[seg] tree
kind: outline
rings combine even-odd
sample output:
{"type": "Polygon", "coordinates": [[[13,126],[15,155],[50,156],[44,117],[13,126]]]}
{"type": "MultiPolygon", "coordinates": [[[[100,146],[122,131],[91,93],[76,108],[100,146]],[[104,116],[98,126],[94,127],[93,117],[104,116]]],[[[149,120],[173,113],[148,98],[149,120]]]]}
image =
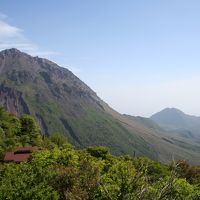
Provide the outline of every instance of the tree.
{"type": "Polygon", "coordinates": [[[48,168],[44,168],[40,163],[37,163],[37,167],[29,163],[23,163],[18,165],[14,164],[5,165],[3,169],[1,167],[0,172],[0,199],[18,200],[22,200],[33,199],[38,200],[42,199],[43,200],[47,200],[51,199],[54,200],[58,200],[59,196],[57,192],[50,186],[49,185],[49,180],[50,182],[52,176],[51,173],[48,168]]]}
{"type": "Polygon", "coordinates": [[[26,115],[22,115],[20,119],[21,125],[21,129],[19,133],[20,138],[21,136],[21,141],[24,146],[27,144],[32,146],[36,145],[36,146],[41,144],[42,142],[41,132],[35,121],[33,117],[26,115]]]}
{"type": "Polygon", "coordinates": [[[103,147],[101,146],[99,147],[89,147],[87,148],[87,152],[92,156],[97,157],[95,158],[100,158],[105,159],[109,153],[109,149],[107,147],[103,147]]]}
{"type": "Polygon", "coordinates": [[[57,132],[57,133],[52,134],[50,137],[50,141],[57,145],[58,147],[62,147],[69,144],[66,136],[63,134],[57,132]]]}

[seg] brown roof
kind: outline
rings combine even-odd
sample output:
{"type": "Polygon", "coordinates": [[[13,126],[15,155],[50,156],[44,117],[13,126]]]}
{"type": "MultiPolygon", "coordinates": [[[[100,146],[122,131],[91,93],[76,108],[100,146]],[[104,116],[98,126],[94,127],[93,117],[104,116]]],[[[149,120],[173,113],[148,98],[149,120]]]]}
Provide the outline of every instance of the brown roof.
{"type": "Polygon", "coordinates": [[[8,152],[5,154],[4,161],[14,161],[14,153],[12,152],[8,152]]]}
{"type": "Polygon", "coordinates": [[[7,162],[19,162],[26,161],[33,151],[37,149],[34,147],[27,147],[25,148],[18,148],[13,152],[8,152],[5,154],[4,161],[7,162]]]}
{"type": "Polygon", "coordinates": [[[14,156],[14,160],[15,162],[19,162],[26,161],[31,154],[29,153],[25,153],[27,154],[15,154],[14,156]]]}

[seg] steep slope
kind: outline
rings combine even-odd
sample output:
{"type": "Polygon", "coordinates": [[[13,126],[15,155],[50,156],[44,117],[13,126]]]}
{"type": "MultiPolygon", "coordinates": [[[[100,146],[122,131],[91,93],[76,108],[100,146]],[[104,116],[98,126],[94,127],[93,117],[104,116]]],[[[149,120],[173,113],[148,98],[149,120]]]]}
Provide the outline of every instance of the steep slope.
{"type": "Polygon", "coordinates": [[[200,138],[200,117],[199,117],[188,115],[181,111],[175,108],[167,108],[151,116],[151,119],[167,131],[176,132],[184,137],[191,137],[200,138]]]}
{"type": "Polygon", "coordinates": [[[137,120],[120,114],[111,108],[104,102],[85,84],[68,70],[60,67],[54,63],[48,60],[28,55],[16,49],[10,49],[0,52],[0,105],[4,106],[9,111],[14,113],[18,116],[25,113],[35,116],[44,134],[51,134],[54,132],[62,132],[66,134],[71,142],[78,147],[82,147],[90,145],[102,145],[110,147],[112,152],[116,154],[120,154],[124,153],[129,154],[143,155],[154,159],[158,159],[162,161],[167,161],[173,158],[180,159],[184,158],[197,163],[200,159],[200,150],[187,148],[173,141],[170,137],[163,134],[162,131],[146,126],[137,120]]]}
{"type": "Polygon", "coordinates": [[[54,63],[42,58],[32,57],[15,49],[8,49],[10,50],[5,50],[0,53],[0,104],[4,106],[8,111],[15,113],[19,116],[24,113],[31,114],[37,119],[42,129],[44,134],[50,134],[57,131],[66,133],[72,143],[79,147],[90,145],[105,145],[110,147],[114,153],[118,154],[123,153],[128,153],[133,154],[135,150],[138,154],[147,155],[150,157],[156,157],[155,153],[150,151],[151,146],[145,143],[140,136],[135,135],[131,133],[119,123],[119,121],[106,111],[107,105],[86,85],[68,70],[60,67],[54,63]]]}

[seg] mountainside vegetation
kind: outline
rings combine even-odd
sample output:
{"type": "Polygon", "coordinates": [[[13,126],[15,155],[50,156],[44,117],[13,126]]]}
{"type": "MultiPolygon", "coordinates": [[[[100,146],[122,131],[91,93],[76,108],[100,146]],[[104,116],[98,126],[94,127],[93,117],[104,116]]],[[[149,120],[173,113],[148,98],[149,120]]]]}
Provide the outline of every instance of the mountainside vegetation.
{"type": "Polygon", "coordinates": [[[37,199],[50,200],[110,200],[140,200],[169,200],[173,199],[182,200],[196,200],[200,199],[200,168],[197,166],[192,166],[186,160],[173,161],[167,164],[162,164],[144,157],[132,157],[128,155],[118,156],[113,156],[107,147],[97,146],[93,146],[82,149],[77,149],[71,145],[63,134],[55,133],[48,137],[40,135],[41,131],[34,119],[28,115],[23,115],[19,120],[12,113],[7,113],[4,109],[0,109],[0,128],[1,160],[5,152],[13,150],[17,147],[28,146],[37,146],[38,150],[32,153],[28,160],[19,164],[11,163],[0,163],[0,199],[17,200],[37,199]]]}

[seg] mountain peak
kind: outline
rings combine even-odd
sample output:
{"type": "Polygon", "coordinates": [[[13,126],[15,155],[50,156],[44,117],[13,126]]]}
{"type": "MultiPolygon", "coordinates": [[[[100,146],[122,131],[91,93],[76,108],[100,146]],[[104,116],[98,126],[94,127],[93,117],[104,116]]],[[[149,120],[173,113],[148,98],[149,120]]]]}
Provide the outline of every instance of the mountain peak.
{"type": "Polygon", "coordinates": [[[176,108],[166,108],[160,111],[161,112],[156,113],[153,115],[151,117],[152,120],[157,123],[162,127],[165,128],[169,126],[177,126],[181,127],[185,123],[184,118],[185,120],[185,114],[180,110],[176,108]]]}
{"type": "Polygon", "coordinates": [[[9,48],[11,49],[6,49],[1,51],[0,53],[7,54],[12,54],[15,53],[13,54],[18,53],[23,53],[21,51],[16,48],[9,48]]]}
{"type": "Polygon", "coordinates": [[[9,60],[10,59],[13,57],[14,58],[18,58],[23,57],[28,59],[32,59],[33,57],[26,53],[19,50],[20,49],[14,48],[9,48],[11,49],[7,49],[0,51],[0,55],[6,58],[7,56],[9,60]]]}
{"type": "Polygon", "coordinates": [[[191,115],[186,114],[180,110],[175,108],[167,108],[151,116],[151,119],[155,122],[161,127],[166,130],[170,131],[174,131],[179,132],[179,134],[183,135],[187,134],[187,138],[188,136],[188,132],[190,136],[194,137],[194,136],[199,138],[200,136],[200,117],[198,117],[191,115]]]}
{"type": "Polygon", "coordinates": [[[173,113],[176,114],[174,113],[179,114],[184,114],[184,112],[183,112],[179,109],[173,107],[171,108],[167,107],[169,108],[166,108],[160,111],[159,113],[165,113],[163,112],[168,113],[173,113]]]}
{"type": "MultiPolygon", "coordinates": [[[[23,52],[16,48],[9,48],[11,49],[7,49],[0,51],[0,55],[3,55],[3,57],[8,57],[8,59],[13,59],[9,57],[14,57],[18,58],[27,59],[26,61],[24,59],[24,62],[26,62],[28,61],[33,63],[36,62],[40,65],[48,65],[49,67],[58,68],[61,70],[63,68],[61,67],[55,63],[45,58],[43,58],[36,56],[32,56],[27,53],[23,52]]],[[[65,69],[67,70],[66,67],[65,69]]]]}

